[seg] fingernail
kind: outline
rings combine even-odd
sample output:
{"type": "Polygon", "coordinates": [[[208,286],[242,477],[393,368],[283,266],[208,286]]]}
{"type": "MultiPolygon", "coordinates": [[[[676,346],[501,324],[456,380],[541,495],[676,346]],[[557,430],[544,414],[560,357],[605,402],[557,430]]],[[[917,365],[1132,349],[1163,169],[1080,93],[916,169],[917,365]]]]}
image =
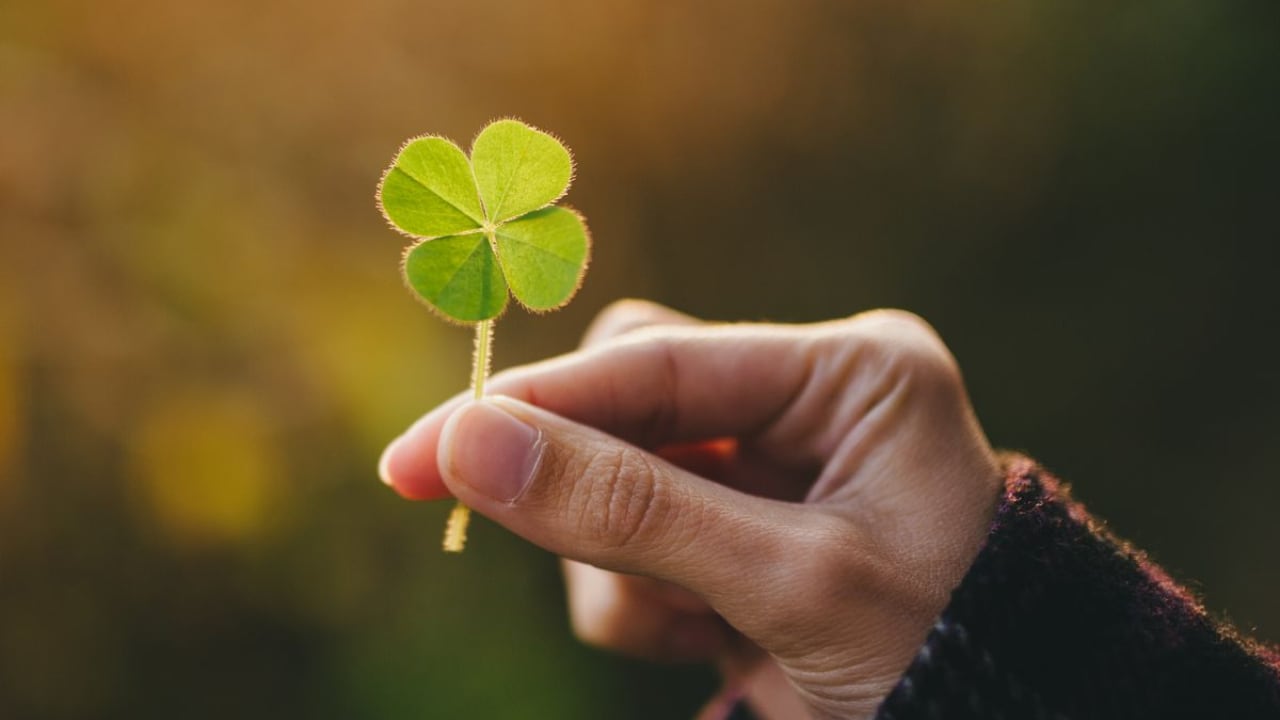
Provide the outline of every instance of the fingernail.
{"type": "Polygon", "coordinates": [[[543,448],[540,431],[512,415],[495,402],[481,399],[457,410],[444,429],[440,446],[440,469],[454,480],[459,480],[484,495],[503,502],[510,502],[519,497],[534,476],[543,448]]]}

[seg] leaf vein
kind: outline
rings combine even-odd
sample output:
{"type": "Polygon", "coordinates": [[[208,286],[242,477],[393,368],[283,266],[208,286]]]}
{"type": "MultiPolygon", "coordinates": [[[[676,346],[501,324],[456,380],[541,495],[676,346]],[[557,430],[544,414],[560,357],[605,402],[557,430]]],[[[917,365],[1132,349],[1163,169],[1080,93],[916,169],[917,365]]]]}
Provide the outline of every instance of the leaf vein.
{"type": "Polygon", "coordinates": [[[505,186],[499,196],[493,212],[493,217],[489,218],[492,222],[496,222],[501,219],[498,215],[500,209],[505,202],[505,198],[508,196],[518,170],[523,163],[528,153],[528,149],[532,142],[532,137],[525,137],[517,159],[511,171],[506,180],[505,186]]]}
{"type": "Polygon", "coordinates": [[[567,265],[577,267],[578,261],[572,258],[566,257],[551,250],[536,244],[528,240],[514,236],[497,232],[498,236],[510,241],[527,246],[539,252],[550,256],[555,259],[560,261],[567,265]]]}
{"type": "Polygon", "coordinates": [[[393,170],[403,174],[420,187],[437,197],[469,219],[477,223],[477,227],[483,224],[483,220],[475,218],[472,214],[420,180],[398,166],[393,170]]]}

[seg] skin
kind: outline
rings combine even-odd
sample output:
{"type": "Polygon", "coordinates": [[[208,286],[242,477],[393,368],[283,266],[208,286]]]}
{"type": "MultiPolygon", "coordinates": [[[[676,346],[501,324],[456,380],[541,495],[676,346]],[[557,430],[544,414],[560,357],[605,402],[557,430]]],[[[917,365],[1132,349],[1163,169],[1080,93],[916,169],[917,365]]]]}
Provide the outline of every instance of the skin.
{"type": "Polygon", "coordinates": [[[763,718],[868,718],[899,679],[982,545],[1002,482],[996,457],[975,418],[954,358],[928,324],[907,312],[877,311],[813,325],[709,324],[651,303],[625,300],[603,311],[575,353],[497,374],[489,382],[491,396],[479,402],[460,396],[431,411],[388,447],[379,466],[383,479],[408,499],[453,497],[530,541],[562,556],[573,628],[586,643],[653,660],[718,662],[727,680],[727,695],[744,694],[763,718]]]}

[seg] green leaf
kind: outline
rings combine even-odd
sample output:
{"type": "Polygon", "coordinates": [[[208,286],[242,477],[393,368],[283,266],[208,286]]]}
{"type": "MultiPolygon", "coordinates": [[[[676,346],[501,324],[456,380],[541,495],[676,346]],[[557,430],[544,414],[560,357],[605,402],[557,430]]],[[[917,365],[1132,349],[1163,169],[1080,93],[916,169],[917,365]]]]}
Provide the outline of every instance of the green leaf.
{"type": "Polygon", "coordinates": [[[409,249],[404,259],[404,274],[408,285],[433,307],[446,317],[461,322],[474,322],[493,318],[501,314],[507,303],[507,288],[489,243],[482,232],[438,238],[422,242],[409,249]]]}
{"type": "Polygon", "coordinates": [[[450,141],[437,137],[420,137],[406,143],[385,175],[378,191],[379,201],[384,214],[397,228],[412,235],[428,238],[453,234],[479,228],[484,218],[475,181],[465,154],[450,141]]]}
{"type": "Polygon", "coordinates": [[[503,272],[517,300],[530,309],[540,311],[555,309],[565,304],[577,290],[585,273],[589,244],[589,237],[581,217],[574,211],[558,207],[551,207],[531,213],[499,227],[496,234],[496,243],[503,272]]]}
{"type": "Polygon", "coordinates": [[[499,120],[485,126],[472,145],[471,164],[489,222],[496,224],[543,207],[557,200],[566,192],[571,179],[573,166],[569,151],[554,137],[515,120],[499,120]]]}

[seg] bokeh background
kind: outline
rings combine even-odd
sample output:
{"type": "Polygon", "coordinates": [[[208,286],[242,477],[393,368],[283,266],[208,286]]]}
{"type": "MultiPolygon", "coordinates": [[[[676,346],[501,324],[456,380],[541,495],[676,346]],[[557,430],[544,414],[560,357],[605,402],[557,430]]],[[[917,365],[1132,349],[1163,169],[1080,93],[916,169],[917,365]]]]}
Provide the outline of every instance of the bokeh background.
{"type": "Polygon", "coordinates": [[[715,684],[707,669],[651,667],[583,648],[570,638],[554,559],[481,519],[462,558],[437,550],[446,506],[402,502],[375,480],[379,449],[419,414],[466,385],[470,335],[434,319],[403,290],[396,269],[402,242],[374,212],[374,183],[402,140],[427,131],[467,141],[487,119],[511,114],[559,133],[576,152],[579,172],[568,201],[588,215],[596,241],[593,267],[576,302],[541,319],[513,312],[499,323],[495,360],[501,368],[569,350],[594,313],[614,298],[642,295],[709,318],[808,322],[879,306],[904,306],[930,319],[953,347],[994,444],[1029,451],[1076,485],[1080,497],[1203,594],[1209,606],[1265,639],[1280,641],[1280,378],[1276,329],[1280,144],[1280,5],[1271,0],[993,3],[795,0],[467,2],[284,0],[9,0],[0,4],[0,716],[7,718],[481,718],[687,717],[715,684]]]}

